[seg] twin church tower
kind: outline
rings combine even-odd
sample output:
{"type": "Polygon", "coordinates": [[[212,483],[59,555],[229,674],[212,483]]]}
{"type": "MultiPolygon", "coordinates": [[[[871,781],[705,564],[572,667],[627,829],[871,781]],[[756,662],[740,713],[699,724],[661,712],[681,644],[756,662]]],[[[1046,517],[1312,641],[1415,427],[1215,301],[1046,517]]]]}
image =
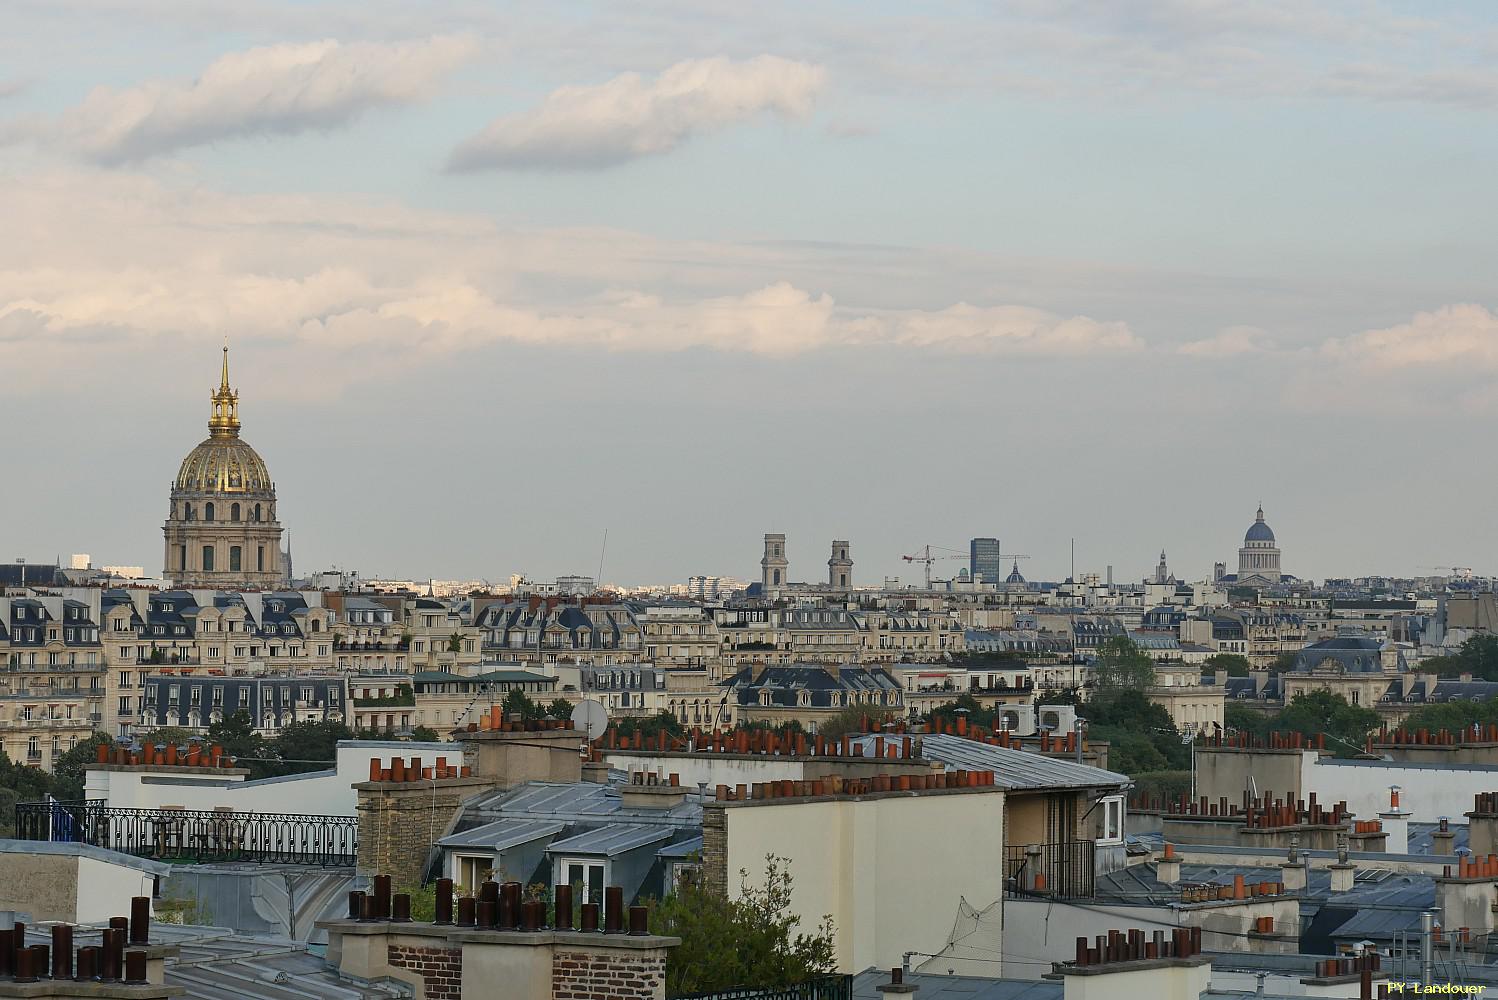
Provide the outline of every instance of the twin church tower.
{"type": "Polygon", "coordinates": [[[282,526],[277,519],[275,486],[262,459],[240,436],[237,393],[229,385],[228,347],[224,346],[220,385],[212,394],[208,436],[184,458],[171,491],[169,513],[163,529],[165,538],[164,576],[179,588],[275,590],[287,584],[290,572],[289,557],[281,551],[282,526]]]}

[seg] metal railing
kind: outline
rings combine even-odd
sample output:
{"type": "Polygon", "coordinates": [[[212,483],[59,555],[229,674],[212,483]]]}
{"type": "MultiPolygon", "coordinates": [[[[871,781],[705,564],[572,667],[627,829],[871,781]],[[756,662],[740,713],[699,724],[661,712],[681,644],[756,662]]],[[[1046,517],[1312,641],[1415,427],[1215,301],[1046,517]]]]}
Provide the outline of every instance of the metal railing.
{"type": "Polygon", "coordinates": [[[76,842],[155,860],[188,863],[231,862],[272,863],[348,867],[356,863],[358,826],[356,817],[211,810],[112,808],[97,800],[78,802],[28,802],[15,805],[16,838],[26,840],[76,842]]]}
{"type": "Polygon", "coordinates": [[[1044,895],[1066,898],[1092,898],[1095,893],[1095,840],[1080,840],[1032,845],[1010,846],[1005,848],[1005,891],[1012,895],[1044,895]],[[1038,882],[1036,876],[1044,877],[1038,882]]]}
{"type": "Polygon", "coordinates": [[[852,1000],[852,989],[853,977],[849,975],[832,975],[810,980],[790,986],[774,988],[735,988],[724,991],[677,996],[677,1000],[852,1000]]]}

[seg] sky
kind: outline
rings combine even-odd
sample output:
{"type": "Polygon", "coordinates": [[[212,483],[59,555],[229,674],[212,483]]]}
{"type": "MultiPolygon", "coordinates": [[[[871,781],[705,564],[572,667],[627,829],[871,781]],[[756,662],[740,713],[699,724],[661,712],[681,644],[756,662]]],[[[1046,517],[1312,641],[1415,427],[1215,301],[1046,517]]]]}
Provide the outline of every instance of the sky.
{"type": "Polygon", "coordinates": [[[787,533],[792,579],[824,580],[831,539],[850,539],[858,583],[921,573],[901,555],[997,535],[1031,578],[1064,578],[1075,538],[1077,569],[1139,579],[1165,550],[1178,577],[1200,580],[1234,555],[1260,501],[1280,540],[1285,571],[1304,577],[1430,573],[1451,565],[1498,573],[1492,428],[1498,413],[1498,197],[1498,5],[1471,3],[994,0],[986,3],[559,3],[363,0],[11,0],[0,36],[0,418],[10,442],[0,559],[91,553],[95,563],[160,567],[169,485],[182,458],[204,435],[220,345],[228,338],[245,435],[270,466],[299,573],[334,567],[387,576],[486,579],[596,572],[606,530],[605,580],[668,584],[698,573],[757,578],[763,532],[787,533]]]}

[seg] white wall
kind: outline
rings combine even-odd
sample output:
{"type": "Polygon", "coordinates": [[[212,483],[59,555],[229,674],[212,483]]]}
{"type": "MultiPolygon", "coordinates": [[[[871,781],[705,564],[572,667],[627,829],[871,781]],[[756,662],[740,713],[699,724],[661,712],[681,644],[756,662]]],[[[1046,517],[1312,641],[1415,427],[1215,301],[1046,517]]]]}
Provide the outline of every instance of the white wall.
{"type": "Polygon", "coordinates": [[[726,755],[706,753],[655,758],[626,753],[611,753],[604,751],[602,757],[609,766],[623,771],[660,769],[663,774],[678,773],[682,787],[696,788],[699,783],[706,783],[710,793],[719,783],[730,785],[759,783],[778,780],[806,780],[803,761],[793,758],[768,755],[726,755]]]}
{"type": "Polygon", "coordinates": [[[117,771],[92,769],[87,773],[85,798],[107,800],[109,807],[134,808],[158,808],[168,805],[205,810],[222,807],[248,811],[347,816],[356,815],[357,795],[352,786],[368,780],[371,758],[420,757],[425,767],[434,765],[437,756],[445,756],[450,767],[463,764],[462,746],[450,743],[419,743],[396,741],[346,741],[338,745],[336,771],[247,782],[240,776],[198,775],[170,769],[117,771]]]}
{"type": "MultiPolygon", "coordinates": [[[[801,917],[801,931],[813,931],[827,913],[835,920],[838,967],[843,972],[900,965],[906,950],[934,954],[946,950],[962,901],[980,911],[1002,899],[1003,792],[993,790],[967,793],[890,795],[856,800],[767,800],[726,807],[728,886],[731,894],[739,894],[741,869],[748,870],[752,884],[762,884],[767,853],[787,859],[794,882],[792,909],[801,917]]],[[[996,960],[1000,946],[997,921],[982,922],[982,941],[969,937],[958,954],[980,953],[996,960]]],[[[955,957],[942,959],[940,964],[968,974],[999,975],[999,966],[991,960],[975,964],[955,957]]]]}
{"type": "Polygon", "coordinates": [[[107,922],[110,917],[129,916],[132,898],[138,896],[153,897],[153,876],[132,868],[84,856],[78,858],[78,890],[76,923],[107,922]]]}
{"type": "Polygon", "coordinates": [[[1422,823],[1435,822],[1442,816],[1448,816],[1453,824],[1466,824],[1465,812],[1472,809],[1475,793],[1498,790],[1498,766],[1466,765],[1419,766],[1390,762],[1354,762],[1323,758],[1307,767],[1306,788],[1317,792],[1318,801],[1325,806],[1344,800],[1359,819],[1372,820],[1389,807],[1389,785],[1401,785],[1401,806],[1412,812],[1411,821],[1422,823]]]}

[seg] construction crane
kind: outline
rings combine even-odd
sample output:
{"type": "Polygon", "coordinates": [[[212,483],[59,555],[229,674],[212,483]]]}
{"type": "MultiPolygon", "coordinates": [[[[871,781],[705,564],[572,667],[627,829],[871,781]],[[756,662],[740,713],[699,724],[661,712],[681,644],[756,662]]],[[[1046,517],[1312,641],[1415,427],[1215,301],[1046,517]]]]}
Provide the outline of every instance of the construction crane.
{"type": "Polygon", "coordinates": [[[945,547],[926,544],[915,554],[902,556],[903,560],[910,563],[922,563],[924,567],[924,573],[925,589],[931,589],[931,567],[933,562],[942,560],[961,559],[965,560],[969,558],[967,553],[945,547]],[[932,555],[933,548],[949,554],[932,555]]]}

